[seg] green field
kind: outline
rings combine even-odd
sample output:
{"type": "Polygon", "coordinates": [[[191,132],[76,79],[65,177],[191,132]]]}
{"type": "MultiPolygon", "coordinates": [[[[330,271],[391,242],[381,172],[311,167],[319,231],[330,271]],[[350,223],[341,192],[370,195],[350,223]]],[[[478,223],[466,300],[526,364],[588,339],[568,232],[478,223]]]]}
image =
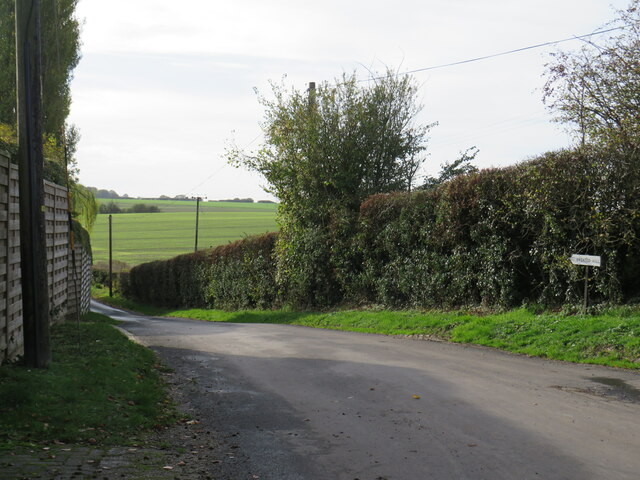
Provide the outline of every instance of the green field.
{"type": "MultiPolygon", "coordinates": [[[[160,207],[161,213],[129,214],[113,214],[113,259],[133,265],[154,260],[170,258],[180,254],[193,252],[195,244],[195,201],[120,199],[115,201],[120,208],[129,208],[137,202],[160,207]]],[[[198,247],[202,249],[228,243],[247,236],[277,230],[275,219],[277,204],[222,202],[201,202],[200,207],[198,247]]],[[[91,235],[94,263],[108,261],[108,214],[99,214],[91,235]]],[[[101,204],[111,201],[102,199],[101,204]]]]}

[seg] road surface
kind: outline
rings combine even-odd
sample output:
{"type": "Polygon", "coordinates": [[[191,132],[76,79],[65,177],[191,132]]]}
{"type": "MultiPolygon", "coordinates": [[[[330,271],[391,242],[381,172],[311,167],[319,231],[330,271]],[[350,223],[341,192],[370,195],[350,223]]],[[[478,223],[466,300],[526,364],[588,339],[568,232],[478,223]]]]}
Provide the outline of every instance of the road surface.
{"type": "Polygon", "coordinates": [[[244,459],[227,478],[378,480],[438,479],[627,479],[640,480],[640,375],[633,371],[571,364],[513,355],[481,347],[281,325],[208,323],[193,320],[140,317],[95,304],[93,309],[124,321],[123,328],[152,349],[193,387],[186,399],[198,419],[230,438],[228,457],[244,459]]]}

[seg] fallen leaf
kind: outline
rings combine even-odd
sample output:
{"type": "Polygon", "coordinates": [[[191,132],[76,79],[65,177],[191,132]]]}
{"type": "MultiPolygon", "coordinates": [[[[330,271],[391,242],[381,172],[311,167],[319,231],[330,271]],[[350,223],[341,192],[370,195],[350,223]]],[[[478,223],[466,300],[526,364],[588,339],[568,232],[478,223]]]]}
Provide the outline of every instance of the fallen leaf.
{"type": "Polygon", "coordinates": [[[413,394],[412,397],[414,399],[420,399],[421,397],[419,395],[413,394]]]}

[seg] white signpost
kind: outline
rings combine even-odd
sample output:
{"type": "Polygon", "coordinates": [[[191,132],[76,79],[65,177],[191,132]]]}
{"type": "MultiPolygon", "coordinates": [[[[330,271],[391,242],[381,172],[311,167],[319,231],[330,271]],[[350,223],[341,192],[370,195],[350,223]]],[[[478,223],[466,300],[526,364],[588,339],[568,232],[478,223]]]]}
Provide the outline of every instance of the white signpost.
{"type": "Polygon", "coordinates": [[[585,270],[584,298],[584,305],[585,313],[588,306],[588,287],[589,267],[601,267],[601,256],[587,255],[573,254],[570,258],[571,263],[575,265],[582,265],[586,267],[585,270]]]}
{"type": "Polygon", "coordinates": [[[583,255],[573,254],[570,258],[571,262],[576,265],[582,265],[586,266],[601,267],[601,256],[583,255]]]}

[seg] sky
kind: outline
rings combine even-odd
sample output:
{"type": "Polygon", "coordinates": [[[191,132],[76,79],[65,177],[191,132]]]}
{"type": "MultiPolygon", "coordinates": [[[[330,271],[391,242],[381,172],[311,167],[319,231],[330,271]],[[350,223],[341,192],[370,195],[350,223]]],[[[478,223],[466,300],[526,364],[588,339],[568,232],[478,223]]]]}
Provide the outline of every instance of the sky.
{"type": "MultiPolygon", "coordinates": [[[[227,165],[225,150],[234,144],[250,152],[259,148],[262,140],[260,125],[264,113],[254,89],[269,97],[271,80],[305,91],[309,82],[332,81],[346,72],[365,80],[371,71],[384,72],[387,68],[402,73],[591,33],[615,17],[615,10],[627,7],[628,0],[395,0],[325,0],[319,3],[300,0],[182,0],[80,0],[76,13],[82,24],[82,58],[74,73],[70,121],[80,129],[81,137],[76,155],[82,184],[137,197],[188,195],[217,199],[237,198],[274,199],[262,189],[267,184],[258,174],[227,165]]],[[[416,121],[420,124],[439,123],[431,130],[422,175],[435,175],[442,164],[455,159],[472,145],[480,149],[474,164],[480,168],[508,166],[549,150],[568,147],[573,139],[563,126],[553,122],[542,101],[544,66],[553,51],[578,49],[582,42],[575,40],[554,46],[413,74],[419,87],[418,98],[423,108],[416,121]]],[[[592,38],[600,42],[605,35],[592,38]]]]}

